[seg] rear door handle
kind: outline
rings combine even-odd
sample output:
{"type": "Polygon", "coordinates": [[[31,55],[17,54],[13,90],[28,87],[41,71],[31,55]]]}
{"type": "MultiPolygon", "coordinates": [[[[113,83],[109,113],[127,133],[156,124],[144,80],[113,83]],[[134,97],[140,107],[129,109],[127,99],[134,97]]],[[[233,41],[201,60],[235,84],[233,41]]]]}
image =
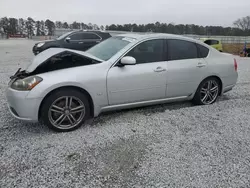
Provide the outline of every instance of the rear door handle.
{"type": "Polygon", "coordinates": [[[199,62],[197,65],[197,67],[202,68],[200,67],[205,67],[207,65],[204,63],[199,62]]]}
{"type": "Polygon", "coordinates": [[[167,70],[161,67],[156,67],[158,68],[154,69],[154,72],[162,72],[167,70]]]}
{"type": "Polygon", "coordinates": [[[83,44],[85,42],[79,42],[79,44],[83,44]]]}

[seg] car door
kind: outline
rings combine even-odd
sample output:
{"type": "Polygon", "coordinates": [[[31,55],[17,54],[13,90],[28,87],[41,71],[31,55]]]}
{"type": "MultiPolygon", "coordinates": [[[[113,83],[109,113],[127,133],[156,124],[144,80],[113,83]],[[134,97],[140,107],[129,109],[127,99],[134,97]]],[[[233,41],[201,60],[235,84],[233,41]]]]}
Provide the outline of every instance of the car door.
{"type": "Polygon", "coordinates": [[[199,51],[197,47],[198,44],[189,41],[173,39],[169,39],[167,42],[167,52],[168,56],[167,69],[167,98],[178,97],[183,97],[188,96],[194,93],[198,87],[198,86],[207,74],[207,63],[204,58],[200,58],[199,51]]]}
{"type": "Polygon", "coordinates": [[[107,77],[107,85],[109,104],[112,105],[124,104],[127,103],[140,102],[165,98],[166,96],[166,53],[164,55],[165,41],[161,39],[156,39],[152,40],[145,41],[139,44],[124,56],[133,56],[136,60],[136,65],[128,65],[120,67],[119,62],[109,70],[107,77]]]}
{"type": "Polygon", "coordinates": [[[76,32],[78,33],[74,33],[68,36],[67,38],[71,38],[68,40],[65,39],[64,42],[63,47],[66,48],[77,50],[80,50],[82,42],[83,42],[83,37],[82,32],[76,32]]]}
{"type": "Polygon", "coordinates": [[[102,40],[100,36],[94,33],[88,32],[83,33],[83,37],[82,35],[83,40],[81,44],[81,50],[84,51],[99,43],[102,40]]]}

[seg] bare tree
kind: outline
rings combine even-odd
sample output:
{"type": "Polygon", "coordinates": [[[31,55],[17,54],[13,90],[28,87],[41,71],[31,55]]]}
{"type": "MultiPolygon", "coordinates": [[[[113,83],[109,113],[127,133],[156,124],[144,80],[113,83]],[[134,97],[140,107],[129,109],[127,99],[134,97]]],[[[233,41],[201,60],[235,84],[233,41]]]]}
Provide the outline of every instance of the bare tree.
{"type": "Polygon", "coordinates": [[[93,24],[93,30],[99,30],[100,29],[97,24],[93,24]]]}
{"type": "Polygon", "coordinates": [[[233,24],[237,27],[245,31],[248,30],[250,30],[250,16],[246,16],[246,17],[241,18],[235,21],[233,24]]]}
{"type": "Polygon", "coordinates": [[[105,28],[102,24],[100,27],[100,30],[105,30],[105,28]]]}
{"type": "Polygon", "coordinates": [[[28,35],[28,38],[32,38],[32,37],[34,34],[35,21],[30,17],[28,17],[26,23],[26,27],[28,35]]]}
{"type": "Polygon", "coordinates": [[[88,24],[88,29],[91,30],[93,30],[93,24],[91,23],[88,24]]]}
{"type": "Polygon", "coordinates": [[[62,28],[63,25],[61,21],[56,21],[55,23],[55,27],[58,28],[62,28]]]}
{"type": "Polygon", "coordinates": [[[67,22],[65,22],[62,24],[62,28],[67,29],[69,28],[69,26],[67,22]]]}

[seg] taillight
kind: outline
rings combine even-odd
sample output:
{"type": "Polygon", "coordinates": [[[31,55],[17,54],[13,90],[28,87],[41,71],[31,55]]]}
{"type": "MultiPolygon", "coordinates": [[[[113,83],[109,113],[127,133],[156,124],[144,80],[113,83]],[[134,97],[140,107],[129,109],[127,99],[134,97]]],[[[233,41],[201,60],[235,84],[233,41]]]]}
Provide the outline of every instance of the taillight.
{"type": "Polygon", "coordinates": [[[238,65],[236,59],[234,59],[234,68],[236,72],[238,68],[238,65]]]}

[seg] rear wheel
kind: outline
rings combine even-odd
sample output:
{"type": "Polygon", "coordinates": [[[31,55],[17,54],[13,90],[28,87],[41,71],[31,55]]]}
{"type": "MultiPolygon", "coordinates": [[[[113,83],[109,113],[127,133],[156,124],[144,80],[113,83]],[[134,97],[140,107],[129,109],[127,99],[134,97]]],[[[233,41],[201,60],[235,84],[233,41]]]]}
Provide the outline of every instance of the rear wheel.
{"type": "Polygon", "coordinates": [[[47,98],[45,100],[42,106],[41,111],[41,119],[49,128],[59,132],[65,132],[74,130],[81,126],[84,122],[86,120],[89,118],[90,112],[89,103],[86,96],[82,93],[76,90],[62,89],[63,90],[58,90],[53,93],[47,98]]]}
{"type": "Polygon", "coordinates": [[[204,80],[199,86],[192,101],[194,104],[199,105],[206,105],[213,104],[217,99],[219,95],[219,93],[221,88],[219,80],[216,78],[211,77],[204,80]]]}

